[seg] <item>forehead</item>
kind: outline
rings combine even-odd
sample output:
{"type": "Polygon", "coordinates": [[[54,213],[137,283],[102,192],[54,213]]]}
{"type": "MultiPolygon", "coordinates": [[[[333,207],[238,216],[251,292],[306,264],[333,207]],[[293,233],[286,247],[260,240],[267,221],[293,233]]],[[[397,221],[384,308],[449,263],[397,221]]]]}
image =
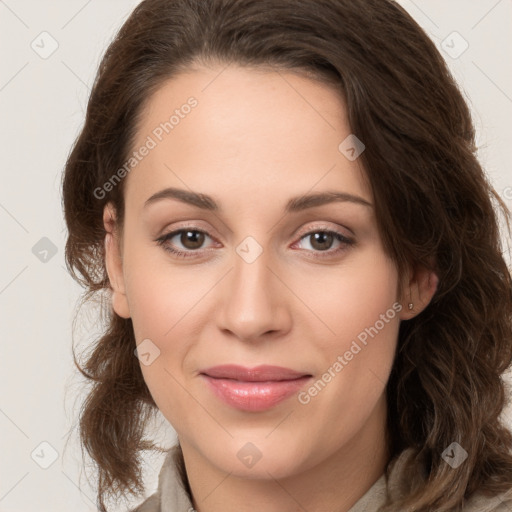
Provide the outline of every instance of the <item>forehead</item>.
{"type": "Polygon", "coordinates": [[[219,65],[218,67],[200,68],[181,73],[168,80],[149,98],[141,115],[134,146],[135,151],[145,146],[151,146],[127,177],[125,196],[147,197],[159,187],[178,185],[199,191],[210,188],[245,193],[249,190],[274,187],[273,194],[278,190],[289,192],[295,186],[298,193],[307,191],[320,181],[327,186],[343,184],[347,192],[368,192],[363,171],[358,161],[349,161],[338,147],[351,134],[341,93],[331,86],[288,71],[219,65]]]}

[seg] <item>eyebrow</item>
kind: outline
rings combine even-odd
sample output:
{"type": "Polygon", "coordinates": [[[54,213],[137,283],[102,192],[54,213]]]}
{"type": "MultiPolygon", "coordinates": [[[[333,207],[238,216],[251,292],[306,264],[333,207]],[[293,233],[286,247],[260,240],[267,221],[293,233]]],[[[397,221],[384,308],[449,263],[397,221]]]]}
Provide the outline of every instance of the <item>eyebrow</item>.
{"type": "MultiPolygon", "coordinates": [[[[372,208],[372,204],[361,197],[348,193],[333,191],[328,191],[324,192],[314,193],[291,198],[287,203],[284,211],[287,213],[292,213],[334,202],[350,202],[372,208]]],[[[162,190],[154,194],[145,201],[144,208],[158,201],[166,199],[175,199],[208,211],[221,211],[220,207],[212,197],[204,194],[171,187],[162,190]]]]}

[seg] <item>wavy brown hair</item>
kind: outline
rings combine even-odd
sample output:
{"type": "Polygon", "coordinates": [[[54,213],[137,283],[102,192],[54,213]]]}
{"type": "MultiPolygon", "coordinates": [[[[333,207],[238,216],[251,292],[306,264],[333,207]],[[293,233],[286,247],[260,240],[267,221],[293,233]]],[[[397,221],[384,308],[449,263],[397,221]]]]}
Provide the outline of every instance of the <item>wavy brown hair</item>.
{"type": "MultiPolygon", "coordinates": [[[[63,178],[63,204],[67,226],[66,263],[74,278],[85,287],[84,302],[111,289],[105,267],[103,207],[111,200],[117,211],[120,230],[123,222],[123,181],[99,199],[97,192],[128,159],[144,106],[158,88],[181,71],[214,62],[303,73],[336,87],[345,101],[351,129],[367,146],[360,157],[373,192],[378,225],[385,249],[403,277],[409,265],[426,267],[438,273],[439,286],[430,304],[421,314],[401,324],[395,361],[387,386],[389,447],[393,459],[406,448],[413,448],[429,479],[410,482],[410,492],[391,508],[418,512],[460,510],[465,500],[478,491],[491,497],[512,488],[512,434],[499,420],[508,398],[503,374],[512,362],[512,282],[500,236],[500,216],[510,236],[510,213],[490,183],[477,159],[474,128],[468,107],[436,46],[401,6],[388,0],[144,0],[137,6],[106,51],[100,65],[88,103],[84,125],[68,157],[63,178]],[[453,441],[459,442],[470,456],[458,469],[449,468],[440,455],[453,441]]],[[[144,490],[141,466],[142,451],[162,449],[145,437],[149,420],[158,409],[143,379],[138,359],[134,355],[135,341],[132,323],[104,306],[108,326],[90,350],[84,365],[74,362],[92,385],[80,412],[79,435],[98,472],[98,505],[103,512],[106,498],[141,494],[144,490]]]]}

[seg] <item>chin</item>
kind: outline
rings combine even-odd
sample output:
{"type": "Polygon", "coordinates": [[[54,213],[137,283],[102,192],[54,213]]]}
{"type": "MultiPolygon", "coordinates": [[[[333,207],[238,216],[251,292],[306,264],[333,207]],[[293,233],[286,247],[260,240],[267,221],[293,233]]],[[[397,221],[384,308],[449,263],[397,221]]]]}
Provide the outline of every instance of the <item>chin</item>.
{"type": "Polygon", "coordinates": [[[305,469],[304,444],[297,439],[296,444],[291,439],[286,445],[277,439],[273,441],[269,438],[265,439],[268,432],[260,437],[254,436],[237,437],[223,444],[218,443],[214,449],[209,448],[203,455],[209,458],[219,469],[236,477],[265,480],[286,478],[305,469]]]}

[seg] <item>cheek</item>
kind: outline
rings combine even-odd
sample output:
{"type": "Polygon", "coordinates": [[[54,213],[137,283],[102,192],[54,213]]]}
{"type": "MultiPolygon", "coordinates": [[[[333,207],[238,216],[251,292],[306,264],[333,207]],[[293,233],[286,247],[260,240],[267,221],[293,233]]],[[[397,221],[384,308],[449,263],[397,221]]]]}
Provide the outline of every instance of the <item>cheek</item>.
{"type": "Polygon", "coordinates": [[[357,267],[345,268],[338,282],[329,284],[323,294],[317,294],[315,307],[324,314],[323,318],[333,333],[323,328],[324,335],[317,337],[316,352],[321,355],[321,373],[299,398],[299,402],[304,405],[303,413],[308,414],[320,428],[328,428],[331,439],[345,440],[356,433],[366,423],[384,392],[394,358],[398,336],[400,304],[396,302],[396,287],[397,273],[393,263],[382,255],[359,262],[357,267]]]}
{"type": "Polygon", "coordinates": [[[384,315],[385,328],[380,329],[384,337],[393,335],[388,328],[390,324],[398,324],[398,315],[396,310],[401,307],[397,302],[396,292],[398,275],[394,263],[382,251],[368,250],[362,252],[355,258],[339,266],[339,271],[330,273],[321,278],[317,275],[311,276],[304,281],[303,293],[307,295],[307,303],[322,321],[321,331],[327,345],[332,350],[341,350],[361,333],[378,323],[377,327],[382,327],[381,315],[384,315]]]}
{"type": "Polygon", "coordinates": [[[185,412],[189,409],[190,397],[184,388],[183,365],[194,339],[193,330],[198,326],[190,324],[194,314],[194,308],[209,289],[204,278],[184,278],[183,273],[154,265],[138,265],[136,274],[131,275],[127,289],[134,332],[138,344],[147,339],[151,340],[151,347],[158,355],[149,365],[145,365],[142,358],[140,364],[144,380],[158,408],[174,427],[179,429],[182,421],[187,421],[185,412]]]}
{"type": "Polygon", "coordinates": [[[141,339],[152,337],[161,342],[171,337],[174,330],[179,323],[207,292],[209,287],[205,273],[200,270],[193,271],[174,266],[168,262],[163,249],[150,247],[145,249],[127,246],[125,265],[126,290],[136,338],[139,343],[141,339]]]}
{"type": "Polygon", "coordinates": [[[141,361],[141,369],[146,383],[158,407],[168,418],[174,416],[173,411],[182,410],[190,402],[190,397],[183,389],[183,368],[189,352],[201,329],[200,317],[205,297],[219,277],[197,268],[172,266],[166,259],[163,249],[142,248],[135,243],[131,246],[127,244],[125,254],[125,283],[136,343],[140,344],[144,340],[150,340],[153,353],[158,354],[148,366],[141,361]]]}
{"type": "Polygon", "coordinates": [[[351,417],[350,426],[354,429],[363,424],[384,391],[394,358],[398,336],[400,304],[396,301],[397,275],[395,264],[379,251],[369,251],[349,265],[341,266],[337,279],[331,279],[314,288],[315,292],[309,296],[311,309],[318,312],[328,328],[323,327],[321,336],[316,336],[316,352],[321,355],[321,373],[300,398],[302,404],[316,415],[321,423],[330,425],[337,437],[350,424],[338,421],[341,414],[351,417]]]}

